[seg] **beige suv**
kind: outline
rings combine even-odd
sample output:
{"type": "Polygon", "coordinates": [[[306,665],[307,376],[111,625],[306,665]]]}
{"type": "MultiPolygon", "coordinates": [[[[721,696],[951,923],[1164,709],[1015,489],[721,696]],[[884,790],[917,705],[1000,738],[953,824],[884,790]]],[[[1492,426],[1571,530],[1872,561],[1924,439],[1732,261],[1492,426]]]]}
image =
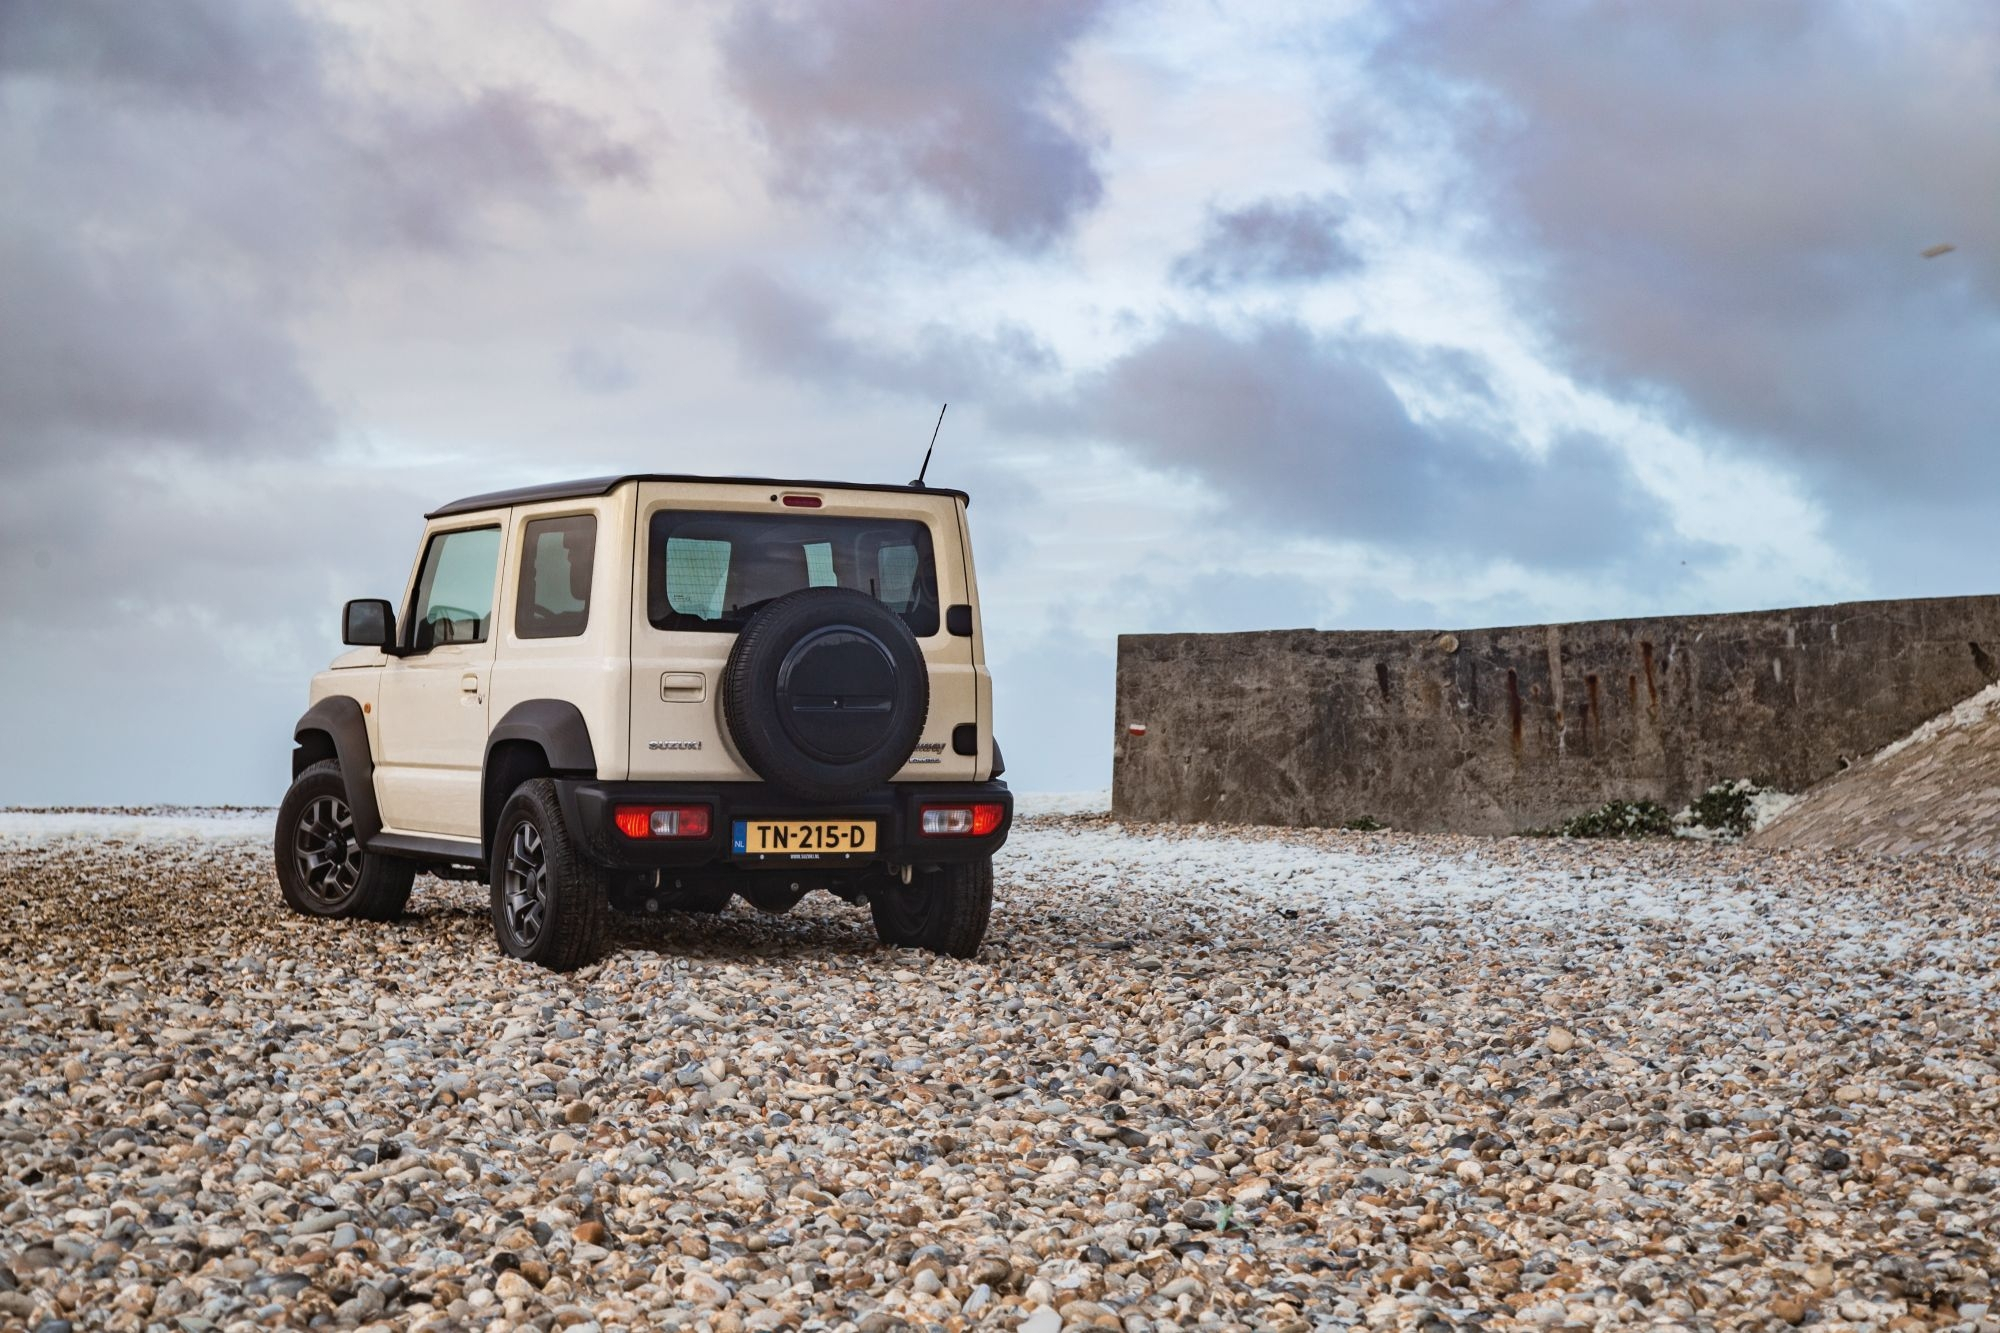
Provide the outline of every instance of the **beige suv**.
{"type": "Polygon", "coordinates": [[[815,888],[870,908],[882,942],[972,957],[990,916],[993,854],[1008,835],[1013,809],[991,727],[991,703],[963,492],[923,487],[640,474],[478,495],[432,511],[400,608],[383,599],[348,602],[342,620],[347,653],[312,680],[310,707],[295,727],[294,780],[281,806],[274,852],[285,902],[305,915],[383,919],[403,911],[417,870],[489,882],[495,934],[507,954],[564,970],[597,956],[607,909],[719,911],[736,894],[765,911],[785,911],[815,888]]]}

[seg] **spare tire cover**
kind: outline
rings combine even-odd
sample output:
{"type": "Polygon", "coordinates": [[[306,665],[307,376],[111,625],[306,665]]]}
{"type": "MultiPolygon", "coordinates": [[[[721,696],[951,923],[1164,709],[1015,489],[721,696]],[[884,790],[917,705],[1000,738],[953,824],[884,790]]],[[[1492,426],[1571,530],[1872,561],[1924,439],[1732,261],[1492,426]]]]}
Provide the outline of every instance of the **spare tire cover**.
{"type": "Polygon", "coordinates": [[[812,588],[782,596],[758,612],[738,635],[721,678],[724,719],[742,759],[762,778],[796,796],[817,801],[846,801],[883,784],[907,763],[923,731],[929,704],[928,672],[918,643],[903,620],[870,596],[851,589],[812,588]]]}

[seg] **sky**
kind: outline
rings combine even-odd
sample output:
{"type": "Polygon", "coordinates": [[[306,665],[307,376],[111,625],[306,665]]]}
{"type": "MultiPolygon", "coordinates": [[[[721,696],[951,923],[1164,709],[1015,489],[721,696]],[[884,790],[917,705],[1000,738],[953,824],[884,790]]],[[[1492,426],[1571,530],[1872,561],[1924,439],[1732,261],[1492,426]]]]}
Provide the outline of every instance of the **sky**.
{"type": "Polygon", "coordinates": [[[2000,8],[1989,3],[1688,0],[1668,6],[1559,0],[1283,4],[697,0],[562,7],[507,0],[399,5],[271,0],[0,0],[0,617],[0,804],[276,802],[310,675],[337,652],[340,602],[401,591],[427,508],[467,493],[567,477],[640,470],[907,481],[947,400],[931,482],[969,490],[999,737],[1020,791],[1108,785],[1117,635],[1300,627],[1429,629],[1993,591],[2000,477],[2000,8]]]}

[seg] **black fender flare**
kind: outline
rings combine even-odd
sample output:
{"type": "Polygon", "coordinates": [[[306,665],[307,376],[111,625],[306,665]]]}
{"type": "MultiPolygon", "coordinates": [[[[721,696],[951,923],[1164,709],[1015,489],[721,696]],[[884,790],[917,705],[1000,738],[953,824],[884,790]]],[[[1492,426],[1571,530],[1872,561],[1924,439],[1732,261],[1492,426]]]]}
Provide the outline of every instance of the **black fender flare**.
{"type": "Polygon", "coordinates": [[[348,696],[330,696],[311,706],[294,726],[293,780],[317,758],[304,742],[309,735],[324,735],[330,742],[341,770],[357,838],[365,846],[381,831],[382,825],[373,782],[373,764],[366,724],[359,702],[348,696]]]}
{"type": "Polygon", "coordinates": [[[580,709],[570,701],[546,698],[526,700],[514,705],[489,731],[482,766],[481,847],[490,844],[501,807],[516,784],[520,775],[495,771],[494,751],[504,745],[521,741],[538,747],[545,758],[547,776],[597,777],[597,763],[587,723],[580,709]]]}

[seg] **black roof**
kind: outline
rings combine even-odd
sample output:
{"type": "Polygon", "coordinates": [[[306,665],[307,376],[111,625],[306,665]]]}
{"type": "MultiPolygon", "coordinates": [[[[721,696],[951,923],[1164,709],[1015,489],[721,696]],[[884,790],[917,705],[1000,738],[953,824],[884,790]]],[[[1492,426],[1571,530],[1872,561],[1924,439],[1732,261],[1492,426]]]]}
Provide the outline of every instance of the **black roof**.
{"type": "Polygon", "coordinates": [[[626,482],[724,483],[811,490],[839,489],[949,496],[969,505],[967,493],[953,489],[879,483],[840,482],[750,477],[650,473],[618,475],[535,485],[471,496],[450,502],[425,515],[429,519],[522,504],[603,496],[626,482]]]}

